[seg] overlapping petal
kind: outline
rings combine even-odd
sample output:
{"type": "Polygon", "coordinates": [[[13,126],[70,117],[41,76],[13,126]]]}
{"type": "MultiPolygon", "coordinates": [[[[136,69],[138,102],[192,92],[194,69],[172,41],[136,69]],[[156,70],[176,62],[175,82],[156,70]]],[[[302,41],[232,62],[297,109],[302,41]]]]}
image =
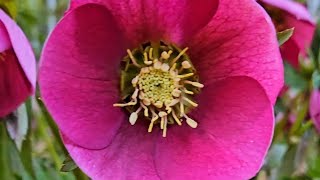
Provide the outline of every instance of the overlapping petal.
{"type": "Polygon", "coordinates": [[[111,144],[107,148],[100,150],[90,150],[76,146],[72,142],[65,138],[64,141],[67,149],[72,157],[82,170],[94,180],[110,180],[127,179],[156,180],[160,180],[157,174],[154,164],[154,149],[156,140],[160,132],[156,130],[151,134],[147,133],[146,126],[148,126],[147,121],[139,121],[133,127],[129,123],[125,122],[119,130],[111,144]]]}
{"type": "Polygon", "coordinates": [[[20,65],[18,60],[13,50],[7,50],[2,58],[5,58],[0,60],[0,100],[1,98],[0,105],[0,117],[7,115],[13,111],[31,94],[32,88],[29,81],[26,77],[24,72],[20,65]]]}
{"type": "Polygon", "coordinates": [[[192,115],[199,123],[198,129],[194,130],[189,127],[175,127],[169,130],[167,138],[160,138],[155,154],[156,164],[159,174],[164,179],[217,179],[221,180],[240,179],[249,179],[255,175],[260,168],[269,146],[272,138],[274,122],[272,106],[263,88],[257,81],[247,77],[232,77],[214,83],[206,87],[200,95],[198,101],[200,106],[192,115]]]}
{"type": "Polygon", "coordinates": [[[27,39],[22,31],[16,23],[4,12],[0,8],[0,71],[0,100],[1,98],[0,107],[0,117],[3,117],[13,111],[35,90],[36,78],[36,63],[34,55],[30,45],[27,39]]]}
{"type": "Polygon", "coordinates": [[[9,36],[10,41],[18,60],[20,65],[22,68],[25,74],[32,86],[33,90],[35,89],[36,81],[36,62],[34,54],[30,44],[28,40],[21,29],[20,28],[11,18],[0,9],[0,20],[3,24],[6,29],[9,36]]]}
{"type": "Polygon", "coordinates": [[[279,92],[283,85],[283,66],[273,25],[269,17],[259,5],[255,1],[247,0],[224,0],[220,2],[218,10],[216,14],[209,24],[197,35],[189,45],[190,49],[191,57],[200,75],[201,81],[208,85],[216,80],[231,76],[245,75],[253,78],[259,81],[265,89],[272,103],[274,103],[279,92]]]}
{"type": "Polygon", "coordinates": [[[111,106],[119,100],[118,84],[119,76],[119,64],[125,52],[124,42],[114,20],[106,8],[100,5],[92,4],[86,4],[75,9],[68,13],[59,23],[49,38],[42,55],[42,62],[40,72],[40,86],[43,99],[50,112],[57,123],[61,131],[71,140],[81,146],[92,149],[98,149],[107,146],[114,136],[122,121],[124,114],[118,109],[111,106]]]}
{"type": "Polygon", "coordinates": [[[140,121],[134,126],[125,123],[109,146],[102,150],[90,150],[76,146],[72,142],[65,138],[65,144],[70,154],[81,169],[94,179],[207,179],[247,179],[253,176],[259,169],[271,141],[273,125],[273,113],[271,104],[263,88],[253,79],[246,77],[234,77],[217,82],[207,87],[199,98],[203,108],[193,114],[200,124],[198,129],[194,130],[187,126],[169,128],[168,137],[162,138],[159,131],[152,132],[152,134],[146,133],[146,124],[140,121]]]}
{"type": "Polygon", "coordinates": [[[152,0],[154,1],[146,0],[71,0],[71,9],[85,3],[94,2],[104,4],[112,13],[115,16],[116,20],[121,26],[127,37],[131,42],[133,47],[135,47],[139,44],[145,41],[156,40],[166,40],[169,42],[173,42],[177,44],[181,44],[187,40],[208,23],[216,11],[218,6],[219,0],[200,0],[196,1],[192,0],[152,0]]]}

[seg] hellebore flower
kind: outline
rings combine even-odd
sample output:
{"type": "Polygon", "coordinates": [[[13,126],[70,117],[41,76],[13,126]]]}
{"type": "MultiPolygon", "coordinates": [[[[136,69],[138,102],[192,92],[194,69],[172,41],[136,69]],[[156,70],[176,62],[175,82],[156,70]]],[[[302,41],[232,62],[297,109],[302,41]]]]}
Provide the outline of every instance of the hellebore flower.
{"type": "Polygon", "coordinates": [[[81,169],[93,179],[248,179],[256,174],[260,167],[270,144],[273,132],[274,120],[272,107],[283,84],[283,68],[275,31],[270,18],[256,2],[251,0],[203,0],[199,1],[187,0],[134,0],[130,1],[114,0],[103,0],[96,3],[92,1],[71,1],[71,8],[57,25],[48,39],[41,58],[40,85],[43,100],[58,125],[69,153],[81,169]]]}
{"type": "Polygon", "coordinates": [[[22,31],[18,26],[5,12],[0,9],[0,100],[0,117],[4,117],[16,109],[28,96],[32,94],[35,88],[36,80],[36,63],[34,55],[31,47],[27,39],[22,31]]]}
{"type": "Polygon", "coordinates": [[[317,130],[320,132],[320,91],[316,89],[312,91],[310,99],[310,115],[317,130]]]}
{"type": "Polygon", "coordinates": [[[280,47],[282,56],[284,60],[287,60],[290,64],[296,68],[298,68],[299,62],[299,55],[306,56],[307,50],[311,44],[316,27],[315,22],[308,11],[303,5],[298,3],[291,0],[259,0],[260,3],[265,9],[271,17],[277,31],[279,32],[294,27],[294,32],[291,38],[285,43],[280,47]]]}

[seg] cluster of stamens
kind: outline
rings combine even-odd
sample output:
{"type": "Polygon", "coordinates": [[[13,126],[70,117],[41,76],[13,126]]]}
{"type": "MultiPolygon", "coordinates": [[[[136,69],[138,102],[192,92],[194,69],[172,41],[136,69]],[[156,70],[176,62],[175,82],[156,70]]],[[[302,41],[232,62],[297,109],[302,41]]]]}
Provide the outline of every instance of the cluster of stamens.
{"type": "Polygon", "coordinates": [[[131,113],[129,121],[133,126],[139,118],[139,114],[143,114],[145,118],[150,120],[148,132],[152,132],[153,126],[158,123],[163,131],[163,137],[166,137],[168,124],[176,124],[181,125],[183,120],[185,119],[188,125],[193,128],[197,127],[198,123],[194,120],[187,116],[187,112],[191,109],[199,105],[192,100],[192,96],[200,90],[204,85],[198,82],[196,72],[187,55],[185,54],[188,48],[181,50],[171,45],[167,45],[162,42],[156,45],[152,44],[143,46],[132,51],[128,49],[127,51],[128,55],[124,59],[125,67],[123,68],[121,81],[122,87],[122,91],[124,91],[123,98],[128,103],[118,103],[113,105],[116,107],[126,107],[131,113]],[[132,87],[131,95],[126,93],[128,87],[132,87]]]}

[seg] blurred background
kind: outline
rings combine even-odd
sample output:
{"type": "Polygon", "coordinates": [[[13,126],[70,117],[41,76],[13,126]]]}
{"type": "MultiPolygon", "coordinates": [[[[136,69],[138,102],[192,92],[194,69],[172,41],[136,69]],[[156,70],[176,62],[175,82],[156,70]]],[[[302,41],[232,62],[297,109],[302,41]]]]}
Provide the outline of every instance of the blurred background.
{"type": "MultiPolygon", "coordinates": [[[[306,56],[300,57],[299,68],[295,68],[288,63],[285,63],[285,73],[286,87],[279,98],[275,107],[276,125],[273,143],[270,149],[264,165],[258,175],[252,179],[261,180],[320,180],[320,131],[315,128],[315,121],[309,114],[311,93],[320,86],[320,75],[319,70],[320,58],[319,54],[320,42],[320,27],[318,22],[320,15],[320,0],[299,0],[298,2],[304,5],[316,22],[316,29],[312,43],[309,48],[306,56]]],[[[0,122],[0,180],[9,180],[14,179],[31,180],[35,179],[44,180],[83,180],[88,179],[77,167],[70,158],[65,150],[60,138],[59,133],[54,123],[44,107],[38,92],[37,95],[31,98],[16,111],[20,116],[12,117],[12,121],[0,122]]],[[[47,36],[68,7],[68,0],[0,0],[0,7],[6,11],[14,18],[24,31],[31,42],[38,60],[42,48],[47,36]]]]}

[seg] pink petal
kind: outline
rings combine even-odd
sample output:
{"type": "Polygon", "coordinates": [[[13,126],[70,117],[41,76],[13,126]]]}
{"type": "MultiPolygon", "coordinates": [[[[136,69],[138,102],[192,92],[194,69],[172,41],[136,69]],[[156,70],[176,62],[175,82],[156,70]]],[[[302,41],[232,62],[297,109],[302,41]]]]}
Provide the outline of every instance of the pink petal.
{"type": "Polygon", "coordinates": [[[88,148],[99,149],[107,146],[113,138],[123,119],[124,115],[119,108],[112,107],[119,99],[118,89],[119,73],[119,66],[121,58],[125,55],[125,50],[120,33],[112,17],[106,8],[100,5],[92,4],[88,4],[79,7],[68,13],[58,24],[47,41],[41,59],[42,63],[40,71],[40,86],[43,99],[49,111],[58,125],[60,130],[71,140],[78,145],[88,148]]]}
{"type": "Polygon", "coordinates": [[[121,179],[140,180],[159,180],[154,165],[153,156],[155,144],[155,137],[159,135],[157,131],[150,133],[147,132],[148,125],[143,123],[148,121],[138,120],[137,124],[131,126],[129,122],[124,122],[122,126],[112,142],[108,147],[102,150],[90,150],[73,145],[68,139],[64,138],[64,140],[66,147],[78,166],[90,177],[95,180],[116,180],[121,179]]]}
{"type": "Polygon", "coordinates": [[[299,64],[299,59],[300,49],[295,41],[291,38],[280,47],[282,58],[283,56],[283,59],[290,63],[293,67],[298,68],[299,64]]]}
{"type": "Polygon", "coordinates": [[[10,41],[14,50],[21,67],[22,67],[26,76],[34,89],[35,89],[36,81],[36,62],[34,54],[29,42],[24,34],[17,24],[6,14],[0,9],[0,20],[3,24],[6,29],[10,39],[10,41]]]}
{"type": "Polygon", "coordinates": [[[71,0],[71,8],[77,7],[79,5],[92,2],[105,4],[112,13],[120,24],[127,37],[132,43],[133,47],[134,46],[145,41],[156,40],[154,41],[163,40],[179,44],[184,42],[209,22],[216,10],[218,5],[219,0],[200,0],[196,1],[192,0],[134,0],[127,1],[121,0],[71,0]]]}
{"type": "Polygon", "coordinates": [[[186,125],[183,127],[174,127],[168,130],[168,134],[166,138],[161,138],[155,152],[156,164],[157,171],[162,179],[215,179],[220,180],[243,179],[249,179],[255,175],[262,165],[262,163],[272,139],[274,123],[272,104],[270,102],[262,86],[256,81],[251,78],[245,77],[230,77],[205,87],[199,98],[199,106],[192,115],[199,122],[198,129],[192,129],[186,125]]]}
{"type": "Polygon", "coordinates": [[[0,53],[5,51],[6,50],[10,49],[12,47],[9,37],[8,33],[5,27],[1,21],[0,22],[0,53]]]}
{"type": "Polygon", "coordinates": [[[290,28],[294,27],[295,28],[293,36],[288,40],[293,42],[286,42],[283,46],[281,51],[284,59],[288,60],[291,64],[295,65],[299,63],[298,61],[299,55],[300,54],[304,56],[306,56],[307,52],[307,48],[309,48],[312,42],[314,33],[316,28],[316,25],[306,21],[302,21],[295,18],[294,16],[290,15],[286,15],[285,17],[288,28],[290,28]],[[294,49],[291,48],[293,43],[298,47],[298,51],[294,49]],[[297,54],[294,57],[293,56],[292,58],[293,54],[297,54]]]}
{"type": "Polygon", "coordinates": [[[305,7],[299,3],[295,2],[292,0],[260,0],[260,1],[286,11],[295,16],[297,18],[295,19],[307,21],[314,24],[315,22],[311,15],[305,7]]]}
{"type": "Polygon", "coordinates": [[[249,76],[259,81],[266,90],[271,102],[274,103],[279,92],[283,85],[283,67],[282,60],[280,55],[274,27],[270,18],[260,6],[255,2],[251,0],[225,0],[220,2],[218,10],[211,22],[195,37],[190,45],[191,59],[195,65],[200,75],[200,81],[209,84],[219,79],[231,76],[240,76],[244,75],[249,76]]]}
{"type": "Polygon", "coordinates": [[[319,133],[320,131],[320,94],[319,90],[314,90],[311,95],[310,102],[310,116],[311,116],[315,126],[316,126],[316,127],[319,133]]]}
{"type": "Polygon", "coordinates": [[[7,115],[13,111],[31,94],[32,90],[31,84],[30,84],[23,71],[13,50],[7,50],[3,56],[4,60],[0,59],[0,100],[1,98],[0,105],[0,117],[7,115]]]}

